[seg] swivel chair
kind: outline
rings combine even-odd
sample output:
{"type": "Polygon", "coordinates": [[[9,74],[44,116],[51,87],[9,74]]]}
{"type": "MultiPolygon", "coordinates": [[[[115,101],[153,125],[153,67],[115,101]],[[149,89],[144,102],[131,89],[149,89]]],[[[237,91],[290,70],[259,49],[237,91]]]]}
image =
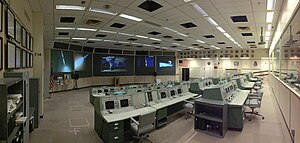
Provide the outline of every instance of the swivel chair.
{"type": "Polygon", "coordinates": [[[251,121],[253,116],[255,115],[258,116],[262,117],[263,120],[264,118],[264,116],[256,111],[255,110],[256,108],[260,108],[261,106],[262,99],[263,93],[250,93],[249,92],[248,97],[245,103],[245,106],[247,106],[252,110],[249,112],[245,112],[245,114],[250,114],[249,122],[250,121],[251,121]]]}
{"type": "Polygon", "coordinates": [[[131,122],[131,130],[132,130],[134,134],[133,138],[138,139],[139,141],[139,143],[141,143],[141,142],[149,137],[149,133],[155,130],[155,118],[156,112],[149,112],[151,113],[147,113],[139,115],[138,120],[138,121],[131,117],[130,116],[131,122]]]}

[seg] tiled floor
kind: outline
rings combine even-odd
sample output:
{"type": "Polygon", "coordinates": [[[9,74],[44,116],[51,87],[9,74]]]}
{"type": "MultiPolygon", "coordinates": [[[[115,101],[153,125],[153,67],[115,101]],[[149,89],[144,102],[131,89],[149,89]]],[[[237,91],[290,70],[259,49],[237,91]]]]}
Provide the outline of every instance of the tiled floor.
{"type": "MultiPolygon", "coordinates": [[[[235,143],[291,143],[291,141],[280,113],[280,111],[273,96],[271,96],[271,92],[266,81],[265,80],[264,89],[265,95],[263,99],[262,107],[260,111],[265,117],[265,119],[255,118],[250,122],[246,119],[245,122],[243,131],[234,131],[228,130],[224,138],[213,137],[200,132],[194,131],[193,126],[193,118],[186,119],[178,114],[178,119],[164,127],[150,134],[150,140],[155,143],[235,143]]],[[[57,93],[51,96],[51,99],[45,100],[44,109],[44,118],[40,120],[40,128],[34,130],[30,136],[30,143],[102,143],[101,139],[99,138],[94,130],[93,113],[93,106],[88,101],[89,88],[79,90],[57,93]]]]}

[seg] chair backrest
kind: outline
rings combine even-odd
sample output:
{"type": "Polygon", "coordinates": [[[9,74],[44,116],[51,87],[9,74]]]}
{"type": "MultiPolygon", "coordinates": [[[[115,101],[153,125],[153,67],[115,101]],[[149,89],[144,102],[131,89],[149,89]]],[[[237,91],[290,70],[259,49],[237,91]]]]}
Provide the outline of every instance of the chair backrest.
{"type": "MultiPolygon", "coordinates": [[[[156,112],[151,112],[149,113],[145,113],[140,115],[139,118],[139,130],[140,130],[144,127],[148,127],[150,125],[154,125],[155,121],[155,118],[156,112]]],[[[153,127],[154,129],[154,126],[153,127]]]]}

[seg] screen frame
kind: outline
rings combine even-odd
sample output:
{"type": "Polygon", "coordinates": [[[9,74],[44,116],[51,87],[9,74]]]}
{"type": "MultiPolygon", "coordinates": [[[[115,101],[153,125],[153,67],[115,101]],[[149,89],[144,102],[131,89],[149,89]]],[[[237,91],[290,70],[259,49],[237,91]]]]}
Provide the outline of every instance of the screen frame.
{"type": "Polygon", "coordinates": [[[106,110],[110,110],[115,109],[115,105],[114,107],[115,103],[114,101],[105,101],[105,108],[106,110]],[[112,103],[113,107],[114,108],[110,108],[108,109],[107,107],[108,103],[112,103]]]}
{"type": "Polygon", "coordinates": [[[120,106],[121,108],[128,107],[129,107],[129,99],[121,99],[120,102],[120,106]],[[127,106],[122,106],[123,104],[121,103],[125,103],[122,101],[127,101],[125,102],[127,106]]]}
{"type": "Polygon", "coordinates": [[[6,56],[7,54],[6,58],[6,62],[7,60],[6,65],[7,69],[15,69],[16,63],[15,59],[16,53],[15,54],[16,49],[16,45],[13,43],[9,41],[7,43],[6,56]],[[10,49],[8,48],[14,48],[10,50],[15,52],[11,53],[13,57],[9,57],[10,55],[9,53],[10,49]],[[9,59],[13,60],[10,64],[9,62],[8,58],[9,59]],[[13,47],[10,47],[11,44],[13,47]]]}
{"type": "Polygon", "coordinates": [[[8,7],[7,11],[6,24],[7,22],[6,30],[7,36],[11,37],[11,38],[15,39],[15,16],[13,12],[8,7]],[[10,25],[11,26],[14,28],[11,30],[9,30],[10,25]],[[13,24],[14,25],[11,25],[11,21],[13,24]]]}
{"type": "Polygon", "coordinates": [[[22,51],[20,47],[16,46],[15,49],[15,67],[16,69],[20,69],[22,67],[21,64],[22,64],[21,61],[22,63],[21,59],[22,61],[21,57],[21,53],[22,51]],[[17,65],[18,60],[16,59],[19,59],[19,65],[17,65]],[[19,52],[19,56],[18,54],[19,52]]]}

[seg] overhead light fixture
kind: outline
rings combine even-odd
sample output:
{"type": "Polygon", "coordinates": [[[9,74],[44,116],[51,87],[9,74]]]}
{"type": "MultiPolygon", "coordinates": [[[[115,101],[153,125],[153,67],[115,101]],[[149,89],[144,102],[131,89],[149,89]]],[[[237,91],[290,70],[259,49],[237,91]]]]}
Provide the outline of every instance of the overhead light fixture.
{"type": "Polygon", "coordinates": [[[240,59],[249,59],[249,57],[240,57],[240,59]]]}
{"type": "Polygon", "coordinates": [[[88,38],[78,38],[74,37],[76,38],[72,38],[72,40],[86,40],[88,38]]]}
{"type": "Polygon", "coordinates": [[[135,35],[135,37],[142,38],[146,39],[150,37],[148,37],[140,35],[135,35]]]}
{"type": "Polygon", "coordinates": [[[133,42],[130,44],[139,45],[143,45],[141,43],[137,43],[133,42]]]}
{"type": "Polygon", "coordinates": [[[268,44],[265,44],[265,48],[268,48],[268,44]]]}
{"type": "Polygon", "coordinates": [[[210,17],[205,17],[206,20],[211,24],[216,27],[217,26],[218,26],[217,22],[216,22],[210,17]]]}
{"type": "Polygon", "coordinates": [[[133,34],[123,33],[119,32],[118,34],[128,36],[135,36],[133,34]]]}
{"type": "Polygon", "coordinates": [[[112,12],[104,9],[96,8],[92,8],[92,7],[88,10],[92,12],[107,14],[110,15],[117,15],[117,13],[116,12],[112,12]]]}
{"type": "Polygon", "coordinates": [[[165,47],[161,47],[161,49],[170,49],[166,47],[165,47]]]}
{"type": "Polygon", "coordinates": [[[103,41],[103,39],[98,39],[92,38],[88,38],[88,41],[103,41]]]}
{"type": "Polygon", "coordinates": [[[205,60],[206,59],[211,59],[209,58],[200,58],[205,60]]]}
{"type": "Polygon", "coordinates": [[[125,14],[121,14],[118,16],[131,20],[138,21],[138,22],[142,21],[142,19],[137,17],[132,16],[125,14]]]}
{"type": "Polygon", "coordinates": [[[75,30],[75,28],[73,27],[55,27],[56,30],[75,30]]]}
{"type": "Polygon", "coordinates": [[[262,60],[269,60],[271,58],[267,57],[261,57],[262,60]]]}
{"type": "Polygon", "coordinates": [[[266,35],[264,36],[269,37],[270,37],[271,33],[270,31],[266,31],[266,35]]]}
{"type": "Polygon", "coordinates": [[[177,31],[167,27],[163,27],[166,29],[173,32],[177,33],[177,31]]]}
{"type": "Polygon", "coordinates": [[[275,8],[275,6],[276,0],[267,0],[267,10],[274,10],[275,8]]]}
{"type": "Polygon", "coordinates": [[[231,59],[227,57],[224,58],[220,58],[220,59],[225,60],[231,59]]]}
{"type": "Polygon", "coordinates": [[[55,37],[55,39],[60,40],[70,40],[72,38],[68,37],[55,37]]]}
{"type": "Polygon", "coordinates": [[[226,32],[222,27],[218,26],[219,27],[215,27],[222,33],[225,33],[226,32]]]}
{"type": "Polygon", "coordinates": [[[185,2],[190,2],[192,0],[182,0],[185,2]]]}
{"type": "Polygon", "coordinates": [[[107,42],[116,43],[118,41],[112,40],[104,40],[102,41],[107,42]]]}
{"type": "Polygon", "coordinates": [[[191,3],[191,4],[198,13],[205,17],[209,15],[199,6],[199,5],[195,3],[191,3]]]}
{"type": "Polygon", "coordinates": [[[147,44],[143,44],[141,45],[151,47],[152,45],[147,44]]]}
{"type": "Polygon", "coordinates": [[[266,17],[266,22],[268,23],[272,23],[273,20],[274,12],[267,12],[266,17]]]}
{"type": "Polygon", "coordinates": [[[156,48],[160,48],[160,46],[155,46],[155,45],[152,47],[156,48]]]}
{"type": "Polygon", "coordinates": [[[157,41],[161,41],[161,39],[153,38],[149,38],[149,39],[157,41]]]}
{"type": "Polygon", "coordinates": [[[206,42],[199,40],[195,40],[198,42],[204,44],[206,42]]]}
{"type": "Polygon", "coordinates": [[[231,37],[228,39],[232,41],[233,42],[237,42],[231,37]]]}
{"type": "Polygon", "coordinates": [[[172,44],[180,46],[179,45],[181,44],[176,43],[172,43],[172,44]]]}
{"type": "Polygon", "coordinates": [[[87,28],[77,28],[77,30],[84,31],[95,31],[93,32],[97,31],[97,29],[87,28]]]}
{"type": "Polygon", "coordinates": [[[267,35],[265,38],[265,41],[269,41],[270,39],[269,35],[268,37],[267,35]]]}
{"type": "Polygon", "coordinates": [[[182,36],[187,37],[188,37],[188,36],[182,33],[178,32],[176,33],[182,36]]]}
{"type": "Polygon", "coordinates": [[[71,5],[56,5],[56,9],[59,10],[85,10],[85,7],[81,6],[71,5]]]}
{"type": "Polygon", "coordinates": [[[223,33],[227,38],[231,38],[231,36],[227,33],[223,33]]]}
{"type": "Polygon", "coordinates": [[[118,41],[118,43],[127,44],[131,43],[130,42],[122,41],[118,41]]]}
{"type": "Polygon", "coordinates": [[[210,46],[216,49],[220,49],[220,48],[213,45],[210,46]]]}
{"type": "Polygon", "coordinates": [[[97,32],[109,33],[116,34],[117,32],[105,30],[100,30],[97,32]]]}
{"type": "Polygon", "coordinates": [[[268,24],[267,26],[267,30],[270,30],[268,31],[272,30],[272,24],[268,24]]]}

